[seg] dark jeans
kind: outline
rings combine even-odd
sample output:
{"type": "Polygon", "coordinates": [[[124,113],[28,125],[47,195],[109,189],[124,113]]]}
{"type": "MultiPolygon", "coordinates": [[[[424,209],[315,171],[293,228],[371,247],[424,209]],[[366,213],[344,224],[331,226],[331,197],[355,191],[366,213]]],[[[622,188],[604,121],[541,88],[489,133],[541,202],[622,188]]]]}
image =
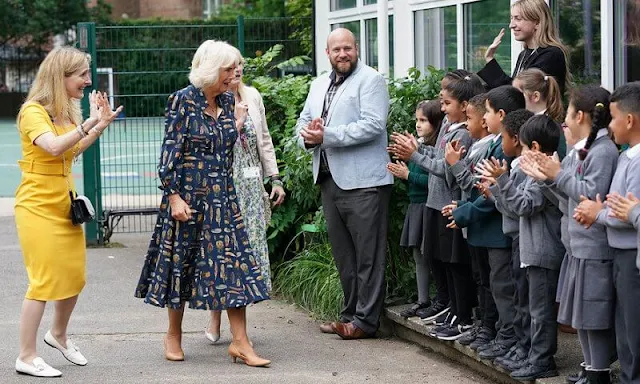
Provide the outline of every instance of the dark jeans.
{"type": "Polygon", "coordinates": [[[555,303],[559,271],[533,266],[528,266],[526,270],[529,286],[529,309],[531,316],[531,346],[528,359],[531,364],[538,366],[547,366],[555,364],[554,356],[557,350],[557,327],[555,303]]]}
{"type": "Polygon", "coordinates": [[[526,270],[520,267],[521,264],[519,248],[519,238],[517,237],[513,240],[512,247],[512,270],[515,287],[514,297],[513,301],[515,310],[514,325],[514,333],[519,345],[525,350],[528,351],[531,345],[531,319],[529,311],[529,286],[526,274],[526,270]]]}
{"type": "Polygon", "coordinates": [[[614,283],[616,291],[615,324],[615,328],[617,351],[621,367],[620,382],[624,384],[632,383],[636,384],[640,383],[640,328],[637,323],[640,318],[640,274],[636,265],[637,249],[627,250],[614,249],[614,283]]]}
{"type": "Polygon", "coordinates": [[[388,210],[391,192],[391,185],[351,190],[341,190],[330,176],[322,180],[321,187],[323,208],[333,256],[339,273],[344,294],[344,305],[341,315],[341,322],[351,322],[368,334],[375,333],[378,328],[385,295],[384,279],[387,242],[388,210]]]}
{"type": "Polygon", "coordinates": [[[498,340],[510,344],[515,343],[516,339],[514,329],[514,321],[516,314],[516,309],[514,305],[515,286],[513,277],[512,262],[512,252],[511,248],[502,249],[500,248],[490,248],[488,251],[488,258],[490,266],[491,275],[490,279],[491,283],[491,290],[499,316],[499,323],[497,336],[498,340]]]}
{"type": "Polygon", "coordinates": [[[469,251],[471,256],[472,266],[472,271],[478,295],[479,307],[482,314],[481,321],[483,326],[495,331],[499,317],[497,308],[491,290],[490,276],[491,270],[489,263],[489,257],[487,248],[479,247],[469,246],[469,251]]]}

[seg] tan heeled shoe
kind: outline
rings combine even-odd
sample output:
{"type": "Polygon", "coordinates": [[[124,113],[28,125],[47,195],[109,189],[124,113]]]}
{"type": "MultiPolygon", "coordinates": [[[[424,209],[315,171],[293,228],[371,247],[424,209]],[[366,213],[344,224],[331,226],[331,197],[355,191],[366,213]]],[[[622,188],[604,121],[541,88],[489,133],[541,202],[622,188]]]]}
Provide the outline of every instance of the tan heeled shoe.
{"type": "Polygon", "coordinates": [[[173,361],[184,361],[185,358],[183,350],[181,348],[180,352],[171,352],[168,350],[166,337],[163,339],[164,343],[164,355],[166,359],[166,360],[173,361]]]}
{"type": "Polygon", "coordinates": [[[264,359],[257,356],[255,358],[251,358],[247,356],[240,352],[236,345],[231,343],[228,350],[229,355],[235,364],[238,358],[243,361],[247,366],[256,367],[268,367],[272,361],[264,359]]]}

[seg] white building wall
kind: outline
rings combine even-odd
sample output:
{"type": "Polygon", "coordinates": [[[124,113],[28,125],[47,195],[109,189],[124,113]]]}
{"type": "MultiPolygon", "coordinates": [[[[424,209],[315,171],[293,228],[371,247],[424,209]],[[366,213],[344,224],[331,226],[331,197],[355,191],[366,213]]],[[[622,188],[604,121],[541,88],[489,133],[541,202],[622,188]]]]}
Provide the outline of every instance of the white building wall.
{"type": "MultiPolygon", "coordinates": [[[[465,61],[464,17],[464,4],[483,0],[392,0],[387,3],[389,8],[388,14],[394,17],[393,30],[389,30],[389,35],[393,36],[395,48],[393,52],[388,53],[393,56],[393,77],[405,77],[410,69],[416,65],[415,29],[424,27],[420,25],[414,25],[414,11],[452,6],[457,6],[457,67],[464,67],[465,61]]],[[[325,51],[326,45],[326,38],[334,24],[355,21],[360,21],[360,55],[362,59],[366,58],[366,45],[365,20],[378,17],[376,5],[364,5],[364,0],[357,0],[357,7],[330,12],[330,0],[316,0],[316,68],[318,74],[331,70],[325,51]]],[[[600,5],[602,38],[601,43],[602,62],[601,67],[601,77],[603,86],[609,89],[614,87],[616,80],[613,61],[608,59],[614,56],[614,27],[613,0],[602,0],[600,5]]],[[[522,47],[520,43],[516,41],[508,30],[509,20],[504,20],[505,27],[508,35],[504,37],[511,40],[511,59],[512,71],[522,47]]],[[[433,40],[442,41],[442,37],[433,32],[433,40]]]]}

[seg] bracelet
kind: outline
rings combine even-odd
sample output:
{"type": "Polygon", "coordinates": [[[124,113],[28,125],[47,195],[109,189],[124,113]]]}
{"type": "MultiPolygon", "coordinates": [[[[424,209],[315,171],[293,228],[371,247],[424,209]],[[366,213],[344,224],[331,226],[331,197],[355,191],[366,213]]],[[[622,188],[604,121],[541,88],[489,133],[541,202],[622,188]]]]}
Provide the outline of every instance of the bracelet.
{"type": "Polygon", "coordinates": [[[80,138],[85,138],[87,136],[86,132],[85,132],[82,124],[81,124],[77,126],[76,125],[76,130],[79,134],[82,137],[80,138]]]}
{"type": "Polygon", "coordinates": [[[272,187],[273,186],[279,186],[283,187],[283,182],[279,179],[275,179],[277,180],[271,180],[272,187]]]}

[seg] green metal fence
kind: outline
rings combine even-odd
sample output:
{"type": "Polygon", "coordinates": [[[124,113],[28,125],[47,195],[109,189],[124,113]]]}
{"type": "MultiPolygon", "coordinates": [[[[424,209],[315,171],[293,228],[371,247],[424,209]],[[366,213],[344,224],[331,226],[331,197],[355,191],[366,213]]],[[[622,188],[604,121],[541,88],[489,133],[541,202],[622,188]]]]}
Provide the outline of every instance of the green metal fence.
{"type": "Polygon", "coordinates": [[[299,42],[288,38],[291,34],[289,18],[246,19],[239,17],[235,23],[219,24],[125,25],[97,26],[92,23],[78,24],[78,46],[92,55],[93,88],[105,91],[111,96],[112,105],[124,105],[124,112],[103,134],[98,145],[93,146],[83,154],[84,193],[93,201],[100,218],[86,229],[88,242],[101,244],[108,241],[113,232],[138,232],[151,231],[161,196],[156,169],[164,128],[164,115],[168,95],[188,85],[188,71],[193,54],[202,41],[209,39],[225,40],[235,45],[247,56],[254,56],[257,51],[265,51],[274,44],[285,45],[283,59],[302,54],[299,42]]]}

